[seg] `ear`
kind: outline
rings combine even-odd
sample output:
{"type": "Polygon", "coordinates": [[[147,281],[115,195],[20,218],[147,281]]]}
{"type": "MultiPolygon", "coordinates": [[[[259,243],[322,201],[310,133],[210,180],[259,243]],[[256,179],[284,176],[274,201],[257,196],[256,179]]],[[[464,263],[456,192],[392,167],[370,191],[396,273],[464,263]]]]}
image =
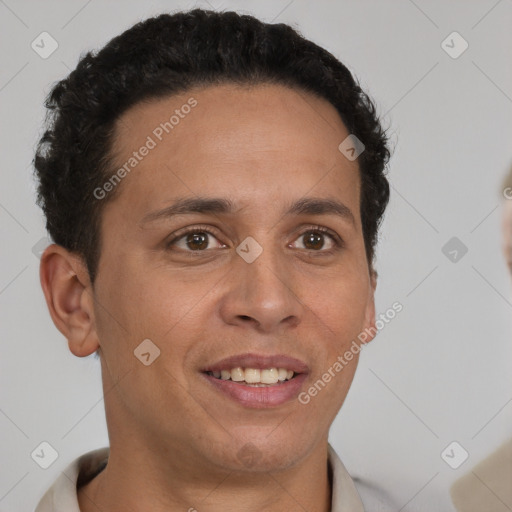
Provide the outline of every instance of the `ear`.
{"type": "Polygon", "coordinates": [[[377,332],[376,326],[375,301],[374,297],[377,283],[377,272],[372,268],[370,268],[370,277],[368,291],[368,300],[366,309],[365,314],[365,320],[364,329],[365,337],[362,343],[364,344],[368,343],[373,340],[377,332]]]}
{"type": "Polygon", "coordinates": [[[40,263],[40,281],[50,314],[55,325],[63,335],[67,338],[70,351],[77,357],[85,357],[95,352],[99,347],[99,342],[95,329],[93,292],[86,266],[81,258],[56,244],[51,244],[43,253],[40,263]]]}

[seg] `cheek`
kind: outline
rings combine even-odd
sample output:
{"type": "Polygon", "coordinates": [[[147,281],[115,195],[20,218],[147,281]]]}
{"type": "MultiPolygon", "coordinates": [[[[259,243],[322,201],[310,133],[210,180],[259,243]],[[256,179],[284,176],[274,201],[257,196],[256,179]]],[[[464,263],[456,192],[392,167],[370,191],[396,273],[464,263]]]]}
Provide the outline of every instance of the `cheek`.
{"type": "Polygon", "coordinates": [[[148,265],[139,261],[137,257],[128,258],[118,253],[107,262],[110,271],[104,274],[98,293],[99,299],[105,307],[107,313],[111,313],[110,321],[117,321],[119,327],[124,330],[123,335],[133,339],[144,337],[161,339],[193,306],[194,293],[198,290],[192,290],[179,275],[166,274],[165,269],[148,269],[148,265]]]}
{"type": "MultiPolygon", "coordinates": [[[[204,339],[205,322],[210,316],[213,307],[211,297],[208,293],[208,286],[204,280],[191,283],[178,274],[163,271],[145,272],[140,279],[134,275],[122,285],[121,292],[122,297],[117,305],[118,309],[117,314],[127,329],[119,329],[114,325],[116,344],[131,347],[128,351],[128,361],[122,361],[123,366],[133,364],[133,353],[143,340],[150,339],[160,352],[159,359],[160,365],[166,368],[180,381],[184,381],[185,364],[194,345],[193,341],[204,339]]],[[[111,319],[106,321],[112,323],[111,319]]]]}
{"type": "Polygon", "coordinates": [[[312,428],[328,429],[342,406],[346,398],[354,377],[357,366],[357,357],[356,357],[341,367],[336,365],[337,359],[341,354],[338,352],[333,352],[326,363],[315,373],[310,382],[300,394],[298,397],[299,404],[307,410],[307,421],[314,425],[312,428]]]}
{"type": "Polygon", "coordinates": [[[337,342],[343,342],[347,339],[357,335],[364,326],[365,315],[369,300],[368,287],[368,281],[354,273],[343,276],[334,276],[330,279],[323,281],[322,286],[310,287],[304,292],[305,298],[304,302],[331,334],[335,335],[337,342]]]}
{"type": "Polygon", "coordinates": [[[208,301],[208,288],[203,281],[192,284],[186,283],[178,275],[160,275],[156,279],[146,281],[139,289],[137,299],[139,307],[136,314],[144,331],[166,343],[175,338],[177,332],[187,331],[189,326],[196,324],[196,318],[199,326],[203,324],[198,320],[208,301]]]}

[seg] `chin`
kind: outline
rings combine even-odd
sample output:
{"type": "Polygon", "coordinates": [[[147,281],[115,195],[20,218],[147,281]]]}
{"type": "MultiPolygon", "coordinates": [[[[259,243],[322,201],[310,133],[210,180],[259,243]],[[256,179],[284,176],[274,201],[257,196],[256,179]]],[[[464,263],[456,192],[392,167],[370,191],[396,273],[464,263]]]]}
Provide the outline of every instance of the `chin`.
{"type": "MultiPolygon", "coordinates": [[[[285,439],[260,434],[259,439],[254,437],[235,440],[234,438],[231,443],[223,449],[223,457],[215,461],[223,460],[223,468],[233,471],[262,472],[272,472],[284,470],[294,466],[309,453],[309,444],[302,439],[293,440],[290,436],[285,439]]],[[[315,444],[311,441],[311,448],[315,444]]]]}

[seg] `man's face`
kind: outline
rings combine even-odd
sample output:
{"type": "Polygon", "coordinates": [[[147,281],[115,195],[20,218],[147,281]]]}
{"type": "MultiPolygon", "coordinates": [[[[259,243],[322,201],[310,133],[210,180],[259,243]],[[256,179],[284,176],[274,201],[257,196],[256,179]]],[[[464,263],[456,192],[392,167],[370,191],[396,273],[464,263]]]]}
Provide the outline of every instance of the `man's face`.
{"type": "MultiPolygon", "coordinates": [[[[340,371],[305,405],[297,399],[299,392],[306,391],[342,356],[361,331],[373,324],[373,291],[365,251],[360,214],[360,181],[357,161],[349,161],[337,148],[349,134],[334,108],[324,100],[280,86],[259,86],[252,89],[223,85],[138,104],[124,114],[117,124],[114,152],[117,170],[151,137],[156,144],[119,184],[119,195],[106,205],[102,219],[102,251],[95,286],[94,328],[101,346],[106,407],[112,445],[125,443],[184,455],[183,460],[212,469],[239,469],[247,466],[247,450],[252,457],[252,470],[285,468],[306,457],[320,440],[327,439],[328,429],[347,395],[357,364],[357,357],[340,371]],[[221,380],[205,372],[227,357],[248,355],[292,357],[304,363],[298,380],[248,388],[243,384],[221,380]],[[230,201],[234,209],[152,216],[179,200],[200,198],[230,201]],[[348,210],[342,215],[308,210],[285,214],[295,202],[310,199],[341,202],[348,210]],[[157,138],[154,131],[192,97],[198,103],[169,130],[157,138]],[[133,353],[148,338],[161,352],[147,367],[133,353]],[[198,233],[186,235],[193,227],[198,233]]],[[[286,368],[294,363],[283,360],[262,363],[286,368]]],[[[262,362],[256,358],[248,363],[258,369],[262,362]]],[[[222,363],[227,371],[238,363],[222,363]]]]}

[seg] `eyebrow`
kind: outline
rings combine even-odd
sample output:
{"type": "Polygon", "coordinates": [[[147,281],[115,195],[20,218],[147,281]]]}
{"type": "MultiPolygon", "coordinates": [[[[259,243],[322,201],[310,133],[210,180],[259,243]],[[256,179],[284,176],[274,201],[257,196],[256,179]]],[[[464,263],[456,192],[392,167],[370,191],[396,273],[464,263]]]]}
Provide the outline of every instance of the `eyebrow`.
{"type": "MultiPolygon", "coordinates": [[[[193,198],[179,198],[171,205],[163,209],[151,212],[144,216],[138,225],[142,225],[159,220],[176,216],[197,213],[207,214],[211,213],[222,214],[233,214],[237,211],[233,202],[228,199],[222,198],[216,198],[197,197],[193,198]]],[[[355,225],[355,217],[349,208],[343,203],[334,199],[310,197],[300,199],[292,203],[285,212],[283,216],[300,215],[335,215],[355,225]]]]}

